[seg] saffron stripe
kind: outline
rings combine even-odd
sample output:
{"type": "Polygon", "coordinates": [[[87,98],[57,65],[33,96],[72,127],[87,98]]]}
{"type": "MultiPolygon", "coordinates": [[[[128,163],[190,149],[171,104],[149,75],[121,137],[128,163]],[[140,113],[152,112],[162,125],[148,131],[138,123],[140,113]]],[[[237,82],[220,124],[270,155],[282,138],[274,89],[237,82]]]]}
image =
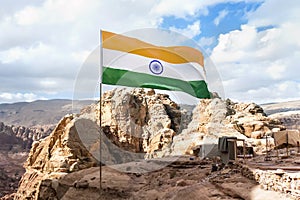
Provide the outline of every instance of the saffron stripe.
{"type": "Polygon", "coordinates": [[[168,47],[156,46],[142,41],[134,38],[118,34],[112,33],[113,32],[102,31],[102,47],[108,49],[116,50],[133,54],[140,55],[145,57],[159,59],[170,63],[177,64],[192,62],[198,63],[199,65],[204,66],[204,59],[202,53],[196,49],[186,46],[172,46],[168,47]]]}

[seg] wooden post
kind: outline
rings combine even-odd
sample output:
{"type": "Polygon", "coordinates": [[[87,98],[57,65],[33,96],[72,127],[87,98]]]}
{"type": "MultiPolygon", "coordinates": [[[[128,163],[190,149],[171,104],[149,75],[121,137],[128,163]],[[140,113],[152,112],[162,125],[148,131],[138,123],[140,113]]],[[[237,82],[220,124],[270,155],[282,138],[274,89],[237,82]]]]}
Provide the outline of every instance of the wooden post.
{"type": "Polygon", "coordinates": [[[246,149],[245,144],[245,140],[243,140],[243,153],[244,161],[245,163],[246,151],[245,153],[246,149]]]}
{"type": "Polygon", "coordinates": [[[288,145],[288,131],[286,131],[286,156],[288,157],[289,154],[288,153],[289,150],[288,145]]]}
{"type": "Polygon", "coordinates": [[[268,157],[268,138],[267,140],[268,136],[266,135],[265,134],[266,140],[266,157],[268,157]]]}
{"type": "Polygon", "coordinates": [[[236,162],[237,158],[237,140],[234,140],[234,149],[235,159],[234,159],[236,162]]]}

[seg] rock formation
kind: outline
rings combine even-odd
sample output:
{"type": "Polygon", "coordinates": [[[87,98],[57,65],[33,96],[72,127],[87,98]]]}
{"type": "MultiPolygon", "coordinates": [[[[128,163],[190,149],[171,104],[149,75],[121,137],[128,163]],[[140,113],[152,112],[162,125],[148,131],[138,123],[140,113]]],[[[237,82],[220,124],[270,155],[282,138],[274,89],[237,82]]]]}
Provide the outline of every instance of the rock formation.
{"type": "Polygon", "coordinates": [[[6,151],[10,151],[14,149],[15,152],[29,151],[33,142],[41,139],[49,135],[53,129],[53,125],[42,125],[31,127],[30,128],[22,126],[6,125],[2,122],[0,122],[0,141],[1,145],[0,149],[4,150],[5,147],[6,151]]]}
{"type": "MultiPolygon", "coordinates": [[[[48,194],[43,193],[43,188],[49,179],[58,178],[68,173],[96,166],[98,162],[91,154],[82,142],[78,133],[78,129],[77,124],[80,128],[90,124],[85,119],[74,119],[75,115],[67,115],[60,121],[52,133],[47,138],[33,143],[29,156],[25,164],[26,172],[23,176],[20,182],[20,186],[15,198],[16,199],[22,199],[26,198],[35,199],[43,199],[43,196],[49,196],[53,195],[51,191],[44,191],[48,194]]],[[[89,138],[96,141],[98,135],[90,132],[89,138]]],[[[90,127],[90,130],[94,127],[90,127]]]]}
{"type": "MultiPolygon", "coordinates": [[[[122,89],[118,89],[105,93],[101,101],[102,105],[102,118],[101,123],[103,130],[101,149],[103,153],[101,161],[106,164],[112,164],[121,163],[143,158],[146,152],[149,155],[154,152],[168,146],[171,142],[174,134],[182,129],[181,119],[184,112],[180,111],[179,106],[169,99],[167,95],[155,94],[154,90],[148,90],[138,89],[134,90],[122,89]]],[[[67,115],[61,120],[51,134],[44,139],[33,143],[29,156],[25,164],[26,172],[20,182],[20,186],[15,198],[16,199],[28,198],[37,199],[41,198],[42,192],[45,185],[52,184],[47,182],[48,179],[57,179],[64,176],[69,173],[89,168],[95,166],[99,163],[99,115],[100,113],[99,104],[93,104],[82,110],[81,114],[75,115],[67,115]]],[[[56,192],[50,189],[44,196],[54,195],[56,192]]]]}
{"type": "Polygon", "coordinates": [[[18,183],[21,177],[25,170],[22,165],[26,159],[29,150],[27,145],[29,144],[21,138],[17,137],[11,126],[8,126],[1,122],[0,123],[0,197],[2,196],[16,191],[18,183]]]}
{"type": "Polygon", "coordinates": [[[183,110],[165,94],[156,94],[154,90],[134,89],[115,89],[104,94],[101,100],[101,110],[99,103],[88,106],[79,114],[68,115],[63,118],[49,136],[33,143],[29,156],[25,164],[26,172],[21,181],[15,199],[56,199],[71,187],[90,188],[84,181],[79,183],[66,183],[62,186],[57,180],[63,180],[69,173],[83,173],[99,164],[100,144],[100,137],[102,138],[101,149],[102,154],[101,163],[109,165],[128,162],[144,158],[155,158],[174,155],[194,154],[193,150],[210,139],[215,140],[221,136],[233,136],[251,140],[251,137],[258,138],[262,137],[273,129],[279,130],[284,128],[278,121],[267,118],[260,107],[255,104],[240,104],[222,100],[218,98],[201,100],[194,110],[191,122],[187,111],[183,110]],[[102,113],[101,121],[102,135],[100,135],[100,112],[102,113]]]}
{"type": "Polygon", "coordinates": [[[174,136],[172,145],[167,154],[173,155],[194,154],[194,150],[205,144],[217,143],[217,139],[222,136],[233,136],[241,139],[245,139],[249,146],[252,144],[255,146],[255,142],[252,140],[260,139],[266,135],[272,133],[272,130],[275,131],[286,129],[279,120],[266,117],[266,116],[261,107],[253,103],[245,104],[247,103],[235,103],[230,100],[225,101],[218,98],[206,99],[201,100],[194,110],[192,120],[189,124],[187,129],[183,130],[181,134],[174,136]]]}
{"type": "Polygon", "coordinates": [[[113,142],[115,144],[123,149],[133,152],[140,153],[147,153],[146,157],[158,156],[162,149],[168,147],[172,141],[173,136],[185,128],[188,122],[187,119],[188,117],[185,110],[180,110],[179,105],[169,99],[169,95],[159,94],[155,94],[154,90],[134,89],[136,90],[126,89],[119,90],[114,90],[105,94],[102,103],[102,127],[104,127],[104,132],[113,142]]]}
{"type": "Polygon", "coordinates": [[[5,125],[4,123],[0,122],[0,151],[13,151],[14,149],[16,150],[23,151],[26,149],[26,145],[23,141],[23,140],[17,137],[10,126],[5,125]]]}
{"type": "Polygon", "coordinates": [[[272,132],[273,131],[285,129],[285,128],[279,120],[274,119],[267,117],[262,108],[258,105],[254,103],[247,104],[243,103],[232,103],[231,101],[227,101],[228,106],[236,112],[236,114],[230,116],[229,119],[230,123],[234,125],[234,128],[240,132],[248,137],[260,139],[261,138],[267,134],[271,134],[272,132]]]}

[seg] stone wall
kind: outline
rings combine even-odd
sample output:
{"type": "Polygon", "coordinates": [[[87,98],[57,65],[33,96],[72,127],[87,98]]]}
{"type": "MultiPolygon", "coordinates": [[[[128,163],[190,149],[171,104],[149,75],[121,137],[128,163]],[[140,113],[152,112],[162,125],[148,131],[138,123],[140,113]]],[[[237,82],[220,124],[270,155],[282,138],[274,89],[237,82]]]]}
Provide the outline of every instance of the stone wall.
{"type": "Polygon", "coordinates": [[[283,193],[287,193],[299,198],[300,196],[300,173],[294,172],[286,172],[282,170],[266,170],[255,169],[253,172],[255,180],[260,184],[263,189],[277,191],[283,193]]]}

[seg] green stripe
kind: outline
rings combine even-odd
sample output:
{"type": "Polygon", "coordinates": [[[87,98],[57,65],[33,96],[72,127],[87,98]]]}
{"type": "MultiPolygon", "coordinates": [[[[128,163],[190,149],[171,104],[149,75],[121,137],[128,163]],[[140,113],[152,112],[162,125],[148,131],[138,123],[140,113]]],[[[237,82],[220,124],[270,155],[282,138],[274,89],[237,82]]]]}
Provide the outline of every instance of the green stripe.
{"type": "Polygon", "coordinates": [[[119,85],[133,87],[151,88],[156,89],[187,92],[187,93],[198,98],[210,98],[210,94],[208,90],[206,82],[204,80],[194,81],[186,81],[165,77],[141,73],[131,71],[112,68],[107,67],[103,67],[102,83],[112,85],[119,85]]]}

